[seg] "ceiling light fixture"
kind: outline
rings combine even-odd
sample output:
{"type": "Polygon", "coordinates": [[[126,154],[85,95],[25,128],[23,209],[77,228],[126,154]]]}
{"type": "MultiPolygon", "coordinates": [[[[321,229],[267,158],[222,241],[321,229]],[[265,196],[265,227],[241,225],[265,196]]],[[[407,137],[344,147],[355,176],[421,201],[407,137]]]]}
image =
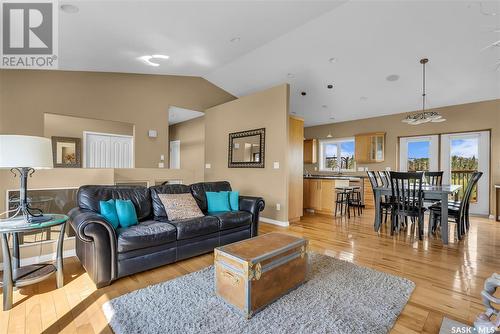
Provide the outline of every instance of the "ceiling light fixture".
{"type": "Polygon", "coordinates": [[[399,80],[400,76],[399,78],[399,75],[395,74],[390,74],[392,75],[388,75],[386,78],[387,81],[393,82],[399,80]]]}
{"type": "Polygon", "coordinates": [[[235,38],[234,36],[231,40],[230,38],[230,42],[235,43],[240,42],[241,38],[237,36],[235,38]]]}
{"type": "Polygon", "coordinates": [[[422,110],[421,112],[409,115],[404,119],[403,118],[402,122],[407,123],[411,125],[417,125],[430,122],[442,122],[447,121],[437,112],[429,112],[425,110],[426,95],[425,84],[426,83],[425,76],[425,65],[430,61],[426,58],[420,59],[420,64],[422,64],[422,110]]]}
{"type": "Polygon", "coordinates": [[[169,59],[169,56],[165,55],[158,54],[154,55],[147,55],[139,57],[138,59],[145,63],[147,65],[156,67],[160,66],[160,64],[152,61],[152,60],[157,59],[165,60],[169,59]]]}
{"type": "Polygon", "coordinates": [[[332,89],[334,87],[333,84],[328,84],[327,87],[328,89],[332,89]]]}
{"type": "Polygon", "coordinates": [[[337,62],[337,58],[333,57],[331,59],[330,57],[328,61],[331,63],[333,63],[337,62]]]}
{"type": "Polygon", "coordinates": [[[62,4],[61,6],[60,4],[60,9],[64,12],[74,14],[72,13],[77,13],[79,12],[79,8],[77,6],[70,4],[62,4]]]}

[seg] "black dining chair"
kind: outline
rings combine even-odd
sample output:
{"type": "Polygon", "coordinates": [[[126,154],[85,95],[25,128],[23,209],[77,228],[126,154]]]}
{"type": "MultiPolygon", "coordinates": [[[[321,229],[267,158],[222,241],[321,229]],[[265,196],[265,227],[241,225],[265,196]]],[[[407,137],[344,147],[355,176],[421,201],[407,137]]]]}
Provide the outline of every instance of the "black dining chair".
{"type": "Polygon", "coordinates": [[[409,218],[414,225],[418,233],[419,240],[423,240],[424,220],[424,213],[426,210],[423,204],[423,194],[422,189],[423,173],[415,172],[390,172],[390,180],[391,184],[393,205],[392,218],[391,234],[395,231],[399,231],[400,227],[399,222],[403,220],[406,222],[409,218]]]}
{"type": "Polygon", "coordinates": [[[438,171],[436,172],[424,172],[424,178],[427,184],[435,186],[441,186],[442,184],[444,171],[438,171]]]}
{"type": "MultiPolygon", "coordinates": [[[[427,185],[436,186],[442,186],[443,176],[444,172],[443,171],[431,172],[428,171],[424,172],[424,180],[427,185]]],[[[437,203],[437,201],[430,199],[426,198],[424,192],[424,206],[427,208],[432,205],[436,203],[437,203]]]]}
{"type": "MultiPolygon", "coordinates": [[[[467,232],[470,226],[469,219],[469,209],[471,196],[474,188],[483,174],[482,172],[474,172],[469,179],[461,201],[451,201],[448,205],[448,215],[449,221],[454,222],[456,225],[458,240],[461,240],[463,235],[467,232]]],[[[429,207],[430,211],[430,224],[429,233],[434,233],[441,222],[441,203],[437,203],[429,207]]]]}
{"type": "MultiPolygon", "coordinates": [[[[391,197],[389,196],[382,196],[381,200],[380,201],[380,221],[384,220],[384,224],[388,223],[387,222],[387,219],[391,212],[392,208],[392,203],[386,200],[391,197]]],[[[374,171],[367,171],[367,174],[372,187],[372,189],[376,187],[383,186],[385,185],[377,179],[377,173],[374,171]]],[[[374,201],[376,204],[375,199],[375,192],[373,192],[374,197],[374,201]]],[[[390,187],[389,183],[384,186],[390,187]]]]}

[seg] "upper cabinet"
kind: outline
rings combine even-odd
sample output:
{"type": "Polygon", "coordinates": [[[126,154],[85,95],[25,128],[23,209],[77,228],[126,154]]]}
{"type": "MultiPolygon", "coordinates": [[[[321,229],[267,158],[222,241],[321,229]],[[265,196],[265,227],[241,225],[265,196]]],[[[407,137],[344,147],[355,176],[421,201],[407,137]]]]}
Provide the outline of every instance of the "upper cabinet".
{"type": "Polygon", "coordinates": [[[313,164],[317,163],[317,140],[315,139],[306,139],[304,141],[303,158],[303,162],[307,164],[313,164]]]}
{"type": "Polygon", "coordinates": [[[377,132],[373,133],[360,134],[355,136],[355,159],[357,163],[368,163],[383,162],[385,158],[385,132],[377,132]]]}

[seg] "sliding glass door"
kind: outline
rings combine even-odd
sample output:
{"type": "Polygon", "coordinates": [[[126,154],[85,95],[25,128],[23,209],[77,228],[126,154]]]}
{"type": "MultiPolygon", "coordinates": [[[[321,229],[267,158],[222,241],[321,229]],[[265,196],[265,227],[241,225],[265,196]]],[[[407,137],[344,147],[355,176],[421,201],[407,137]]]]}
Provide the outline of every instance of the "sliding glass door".
{"type": "Polygon", "coordinates": [[[435,135],[430,136],[412,137],[404,137],[400,138],[400,143],[399,147],[400,151],[400,158],[399,169],[402,171],[414,172],[415,171],[437,171],[439,168],[439,136],[435,135]]]}
{"type": "Polygon", "coordinates": [[[489,214],[489,191],[490,135],[489,131],[482,131],[480,132],[445,134],[441,135],[441,166],[444,173],[443,179],[445,183],[462,185],[462,194],[465,189],[468,181],[472,173],[476,171],[480,171],[484,173],[472,193],[470,211],[476,214],[489,214]]]}

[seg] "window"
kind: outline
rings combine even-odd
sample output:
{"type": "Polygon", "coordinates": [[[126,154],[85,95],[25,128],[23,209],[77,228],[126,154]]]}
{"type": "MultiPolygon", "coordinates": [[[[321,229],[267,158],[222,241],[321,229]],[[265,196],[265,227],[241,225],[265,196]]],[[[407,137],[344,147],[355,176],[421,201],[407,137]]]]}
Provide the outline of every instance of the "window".
{"type": "Polygon", "coordinates": [[[343,139],[320,140],[320,170],[327,171],[337,170],[340,168],[341,171],[355,171],[354,150],[355,145],[354,138],[347,138],[343,139]]]}

